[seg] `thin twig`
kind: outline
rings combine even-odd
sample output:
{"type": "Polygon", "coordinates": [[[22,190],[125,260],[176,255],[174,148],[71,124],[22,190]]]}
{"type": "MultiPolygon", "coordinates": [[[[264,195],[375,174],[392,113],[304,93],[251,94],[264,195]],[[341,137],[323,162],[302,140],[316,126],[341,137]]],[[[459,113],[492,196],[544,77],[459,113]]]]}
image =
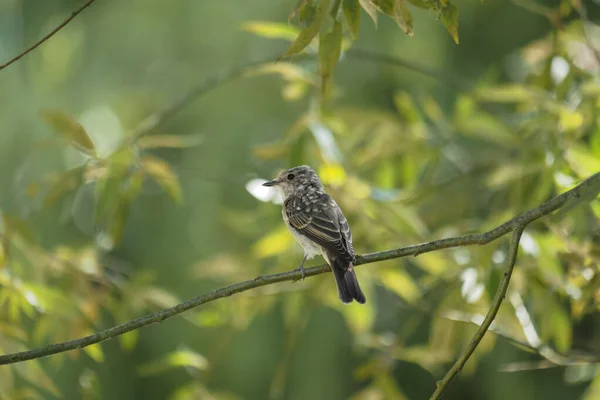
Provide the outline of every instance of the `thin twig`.
{"type": "MultiPolygon", "coordinates": [[[[301,278],[301,273],[297,270],[286,272],[260,276],[254,279],[207,292],[180,304],[124,323],[88,336],[65,342],[49,345],[41,348],[4,355],[0,356],[0,365],[10,364],[43,357],[89,346],[121,335],[154,323],[158,323],[189,310],[210,302],[252,289],[280,282],[297,280],[301,278]]],[[[368,254],[357,257],[356,265],[366,264],[409,256],[415,256],[428,252],[455,247],[479,244],[485,244],[514,230],[520,231],[523,227],[538,219],[555,211],[572,201],[577,201],[585,195],[594,192],[600,191],[600,171],[570,190],[533,209],[526,212],[483,234],[469,235],[433,241],[398,249],[368,254]]],[[[310,277],[322,274],[330,270],[327,264],[305,270],[305,276],[310,277]]]]}
{"type": "Polygon", "coordinates": [[[242,76],[250,69],[267,63],[276,61],[278,57],[272,56],[262,60],[248,63],[241,66],[221,71],[193,87],[178,100],[173,103],[163,110],[148,117],[138,124],[129,140],[134,141],[155,129],[203,95],[208,93],[226,83],[242,76]]]}
{"type": "MultiPolygon", "coordinates": [[[[163,110],[152,115],[143,120],[135,129],[129,140],[134,141],[144,135],[149,133],[161,125],[167,120],[188,106],[203,95],[219,87],[223,84],[242,76],[250,69],[264,64],[277,61],[280,56],[272,56],[262,60],[250,63],[237,67],[219,72],[206,80],[196,85],[176,101],[163,110]]],[[[468,91],[470,87],[468,83],[456,77],[449,76],[439,71],[409,60],[404,59],[366,50],[352,49],[345,53],[348,59],[384,63],[410,70],[441,81],[456,89],[463,91],[468,91]]]]}
{"type": "Polygon", "coordinates": [[[479,344],[483,338],[489,327],[495,318],[505,296],[507,290],[517,257],[518,249],[521,235],[527,223],[523,223],[516,226],[513,232],[503,275],[487,315],[482,323],[475,333],[467,347],[444,377],[444,378],[437,383],[437,388],[429,400],[436,400],[441,398],[445,391],[453,380],[460,372],[479,344]]]}
{"type": "Polygon", "coordinates": [[[349,49],[343,54],[350,59],[371,62],[376,62],[388,64],[396,67],[405,68],[437,80],[446,85],[460,92],[467,92],[471,90],[472,85],[467,81],[443,71],[408,60],[398,57],[362,49],[349,49]]]}
{"type": "Polygon", "coordinates": [[[69,23],[80,13],[86,8],[90,6],[95,0],[89,0],[78,9],[72,12],[70,16],[66,19],[58,26],[53,30],[29,48],[4,64],[0,66],[0,70],[4,69],[13,63],[17,61],[38,47],[43,43],[49,39],[69,23]]]}

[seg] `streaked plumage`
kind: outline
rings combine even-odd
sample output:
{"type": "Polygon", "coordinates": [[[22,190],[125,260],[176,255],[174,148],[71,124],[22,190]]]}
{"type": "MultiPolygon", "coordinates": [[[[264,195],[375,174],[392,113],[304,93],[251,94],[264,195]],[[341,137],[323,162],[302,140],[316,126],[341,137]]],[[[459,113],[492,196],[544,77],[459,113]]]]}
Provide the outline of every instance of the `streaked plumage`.
{"type": "Polygon", "coordinates": [[[366,300],[357,280],[353,267],[355,256],[352,241],[352,235],[347,221],[337,203],[326,193],[316,173],[309,166],[298,166],[285,171],[275,180],[265,183],[266,186],[276,186],[282,193],[284,198],[283,209],[283,219],[293,235],[305,251],[305,256],[299,268],[303,272],[303,265],[305,260],[321,253],[332,268],[338,288],[338,295],[342,302],[349,303],[353,300],[363,304],[366,300]]]}

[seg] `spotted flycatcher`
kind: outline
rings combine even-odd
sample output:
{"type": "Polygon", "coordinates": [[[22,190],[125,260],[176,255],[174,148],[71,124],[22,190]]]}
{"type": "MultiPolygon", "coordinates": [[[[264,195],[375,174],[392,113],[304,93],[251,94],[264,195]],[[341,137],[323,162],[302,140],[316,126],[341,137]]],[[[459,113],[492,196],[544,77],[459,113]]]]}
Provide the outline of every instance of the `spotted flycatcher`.
{"type": "Polygon", "coordinates": [[[263,186],[275,187],[279,190],[284,199],[282,212],[284,221],[297,241],[303,248],[305,253],[301,263],[297,269],[301,271],[304,279],[304,262],[319,254],[323,256],[332,269],[337,285],[339,298],[344,303],[349,303],[355,300],[359,303],[364,304],[366,300],[357,280],[353,267],[355,256],[352,241],[352,235],[347,221],[338,205],[329,195],[324,192],[324,188],[318,176],[313,169],[308,166],[298,166],[282,172],[275,180],[264,183],[263,186]]]}

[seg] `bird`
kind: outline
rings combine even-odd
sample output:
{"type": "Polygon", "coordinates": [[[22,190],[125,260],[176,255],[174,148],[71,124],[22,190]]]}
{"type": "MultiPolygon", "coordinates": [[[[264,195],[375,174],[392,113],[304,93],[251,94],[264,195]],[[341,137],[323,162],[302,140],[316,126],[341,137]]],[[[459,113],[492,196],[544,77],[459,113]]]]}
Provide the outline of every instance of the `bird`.
{"type": "Polygon", "coordinates": [[[356,261],[352,240],[352,234],[348,223],[339,206],[334,199],[325,192],[324,187],[316,172],[310,166],[300,165],[283,171],[273,180],[265,182],[263,186],[276,188],[281,194],[283,198],[283,219],[291,233],[304,250],[304,256],[297,270],[301,271],[303,280],[305,276],[304,263],[316,255],[322,255],[331,268],[336,281],[339,299],[346,304],[355,301],[361,304],[366,302],[365,296],[359,285],[353,266],[356,261]]]}

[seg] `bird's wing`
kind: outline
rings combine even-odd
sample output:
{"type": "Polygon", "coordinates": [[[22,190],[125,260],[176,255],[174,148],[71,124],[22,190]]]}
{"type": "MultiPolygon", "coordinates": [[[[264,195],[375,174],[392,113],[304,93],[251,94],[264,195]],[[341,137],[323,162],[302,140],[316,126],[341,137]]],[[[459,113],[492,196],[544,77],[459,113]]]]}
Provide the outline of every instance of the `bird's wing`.
{"type": "Polygon", "coordinates": [[[326,194],[322,194],[316,203],[310,204],[305,204],[301,198],[293,197],[284,203],[286,216],[288,220],[289,225],[299,233],[305,236],[322,247],[328,253],[335,258],[342,257],[346,262],[354,262],[354,251],[352,245],[352,236],[346,219],[343,215],[338,205],[326,194]]]}

